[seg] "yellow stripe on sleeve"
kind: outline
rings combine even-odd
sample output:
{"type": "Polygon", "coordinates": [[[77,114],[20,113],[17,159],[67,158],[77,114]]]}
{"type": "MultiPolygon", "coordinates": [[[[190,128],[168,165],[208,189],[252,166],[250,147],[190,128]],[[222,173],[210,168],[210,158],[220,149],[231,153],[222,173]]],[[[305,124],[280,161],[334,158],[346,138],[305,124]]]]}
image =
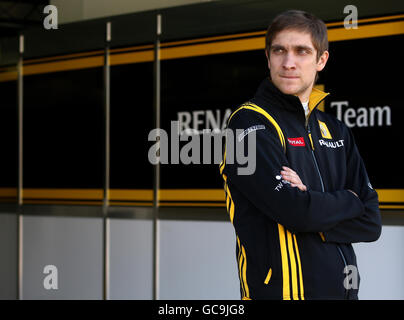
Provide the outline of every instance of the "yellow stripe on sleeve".
{"type": "Polygon", "coordinates": [[[245,293],[245,297],[248,297],[249,299],[249,288],[247,282],[247,278],[246,274],[247,268],[247,259],[245,250],[244,246],[240,246],[242,247],[242,253],[244,258],[243,273],[243,278],[245,293]]]}
{"type": "Polygon", "coordinates": [[[243,258],[240,241],[237,235],[237,242],[239,251],[238,254],[238,261],[239,277],[241,286],[242,296],[243,297],[245,297],[244,283],[242,279],[242,268],[243,258]]]}
{"type": "Polygon", "coordinates": [[[230,218],[232,224],[234,219],[234,214],[235,208],[234,203],[232,199],[230,191],[228,187],[228,185],[226,185],[227,199],[227,208],[230,218]]]}

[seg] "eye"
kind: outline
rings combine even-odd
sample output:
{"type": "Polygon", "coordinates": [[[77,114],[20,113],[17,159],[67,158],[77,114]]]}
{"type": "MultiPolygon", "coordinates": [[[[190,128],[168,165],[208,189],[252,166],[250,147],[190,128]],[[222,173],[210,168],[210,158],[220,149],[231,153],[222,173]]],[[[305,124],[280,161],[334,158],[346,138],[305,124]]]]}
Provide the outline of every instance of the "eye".
{"type": "Polygon", "coordinates": [[[309,50],[305,48],[299,48],[297,51],[298,54],[301,55],[306,55],[310,53],[310,50],[309,50]]]}
{"type": "Polygon", "coordinates": [[[284,53],[285,50],[282,48],[274,48],[273,47],[272,52],[276,54],[280,54],[284,53]]]}

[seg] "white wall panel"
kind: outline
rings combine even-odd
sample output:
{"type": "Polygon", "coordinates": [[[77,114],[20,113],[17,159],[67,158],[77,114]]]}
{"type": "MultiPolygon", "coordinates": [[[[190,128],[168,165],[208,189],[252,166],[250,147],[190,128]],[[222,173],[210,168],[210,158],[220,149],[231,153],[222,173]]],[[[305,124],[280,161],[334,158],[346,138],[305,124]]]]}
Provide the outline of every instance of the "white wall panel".
{"type": "Polygon", "coordinates": [[[24,216],[23,221],[23,299],[102,299],[102,268],[103,264],[102,255],[102,219],[98,218],[66,217],[36,216],[24,216]],[[44,268],[48,265],[53,265],[57,267],[58,289],[45,289],[44,280],[49,274],[44,274],[44,268]]]}
{"type": "Polygon", "coordinates": [[[114,219],[110,219],[110,299],[152,299],[153,263],[153,237],[152,232],[153,224],[152,220],[128,219],[114,219]]]}
{"type": "Polygon", "coordinates": [[[358,267],[361,279],[359,294],[359,299],[400,299],[404,299],[404,226],[383,226],[381,236],[378,241],[370,243],[363,243],[355,244],[354,246],[357,257],[358,267]]]}
{"type": "Polygon", "coordinates": [[[236,243],[233,226],[228,222],[184,221],[168,221],[160,221],[160,299],[240,299],[239,286],[235,251],[236,243]]]}
{"type": "Polygon", "coordinates": [[[17,256],[18,252],[17,243],[17,214],[1,213],[0,216],[0,299],[17,299],[17,256]]]}

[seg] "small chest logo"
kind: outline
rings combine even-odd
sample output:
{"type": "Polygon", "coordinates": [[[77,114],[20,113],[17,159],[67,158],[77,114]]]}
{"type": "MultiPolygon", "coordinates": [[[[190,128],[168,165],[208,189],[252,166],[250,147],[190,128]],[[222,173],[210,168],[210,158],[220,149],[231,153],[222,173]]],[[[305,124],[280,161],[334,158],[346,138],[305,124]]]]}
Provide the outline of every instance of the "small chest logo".
{"type": "Polygon", "coordinates": [[[326,139],[332,139],[332,137],[328,129],[327,125],[323,122],[319,120],[318,121],[319,122],[319,126],[321,133],[322,137],[326,139]]]}
{"type": "Polygon", "coordinates": [[[298,137],[296,138],[288,138],[288,141],[290,145],[298,147],[304,147],[306,146],[305,141],[303,137],[298,137]]]}

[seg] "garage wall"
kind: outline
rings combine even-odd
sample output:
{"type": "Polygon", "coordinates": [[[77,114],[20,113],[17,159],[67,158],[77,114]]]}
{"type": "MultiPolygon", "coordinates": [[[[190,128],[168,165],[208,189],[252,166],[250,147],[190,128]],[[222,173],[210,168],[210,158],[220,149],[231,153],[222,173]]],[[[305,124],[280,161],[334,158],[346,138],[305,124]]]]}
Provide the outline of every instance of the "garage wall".
{"type": "Polygon", "coordinates": [[[18,266],[17,257],[18,252],[17,239],[17,215],[12,213],[1,213],[0,216],[0,299],[15,299],[17,295],[17,264],[18,266]]]}
{"type": "MultiPolygon", "coordinates": [[[[102,299],[103,292],[102,283],[103,271],[102,218],[35,216],[23,216],[23,299],[102,299]],[[57,268],[57,289],[46,289],[44,285],[45,278],[51,273],[44,273],[44,267],[51,264],[57,268]]],[[[232,225],[226,221],[168,220],[159,220],[159,299],[240,299],[235,250],[235,237],[232,225]]],[[[153,299],[153,222],[149,219],[110,218],[109,222],[110,226],[110,248],[109,299],[153,299]]],[[[404,226],[392,225],[384,225],[381,237],[377,242],[354,244],[361,279],[359,299],[404,299],[404,252],[401,247],[404,242],[404,226]]],[[[17,299],[17,215],[3,212],[0,216],[0,299],[17,299]]]]}
{"type": "Polygon", "coordinates": [[[404,251],[402,248],[404,241],[404,226],[388,226],[384,225],[382,229],[382,234],[378,241],[371,243],[363,243],[355,244],[354,246],[357,257],[359,273],[361,277],[361,281],[359,295],[359,299],[397,299],[401,300],[404,299],[404,275],[402,271],[404,266],[404,251]]]}

